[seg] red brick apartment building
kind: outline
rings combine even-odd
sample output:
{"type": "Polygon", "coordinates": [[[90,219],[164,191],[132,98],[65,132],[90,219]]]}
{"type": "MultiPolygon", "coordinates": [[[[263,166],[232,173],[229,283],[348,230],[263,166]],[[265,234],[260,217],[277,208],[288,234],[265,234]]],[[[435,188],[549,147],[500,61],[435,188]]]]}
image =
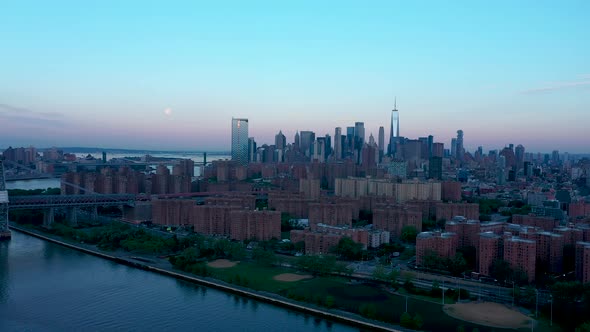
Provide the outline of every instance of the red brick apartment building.
{"type": "Polygon", "coordinates": [[[315,229],[293,230],[290,232],[291,242],[295,243],[303,241],[305,244],[305,252],[308,254],[324,254],[329,252],[331,248],[337,246],[339,241],[344,237],[348,237],[354,241],[363,245],[363,248],[367,248],[369,244],[369,238],[370,238],[368,230],[360,228],[356,228],[342,227],[323,224],[315,224],[315,229]]]}
{"type": "Polygon", "coordinates": [[[231,231],[230,226],[230,212],[241,208],[238,206],[210,205],[204,205],[198,206],[196,205],[192,207],[191,223],[195,232],[207,235],[230,236],[231,231]]]}
{"type": "Polygon", "coordinates": [[[423,256],[431,250],[443,258],[453,258],[458,247],[458,239],[457,234],[448,232],[422,232],[418,234],[416,241],[416,265],[420,266],[423,265],[423,256]]]}
{"type": "Polygon", "coordinates": [[[436,220],[450,220],[456,216],[462,216],[470,220],[479,220],[479,204],[473,203],[438,203],[436,206],[436,220]]]}
{"type": "Polygon", "coordinates": [[[387,205],[389,206],[384,206],[374,209],[373,214],[373,227],[378,230],[385,230],[390,232],[391,237],[398,238],[401,236],[401,231],[404,226],[413,226],[420,232],[422,228],[422,213],[414,208],[403,205],[387,205]]]}
{"type": "Polygon", "coordinates": [[[305,246],[305,254],[325,254],[330,252],[330,249],[338,245],[339,242],[343,235],[337,234],[324,233],[312,232],[308,230],[292,230],[290,233],[292,243],[304,242],[305,246]]]}
{"type": "Polygon", "coordinates": [[[533,214],[527,215],[512,215],[512,223],[526,226],[530,226],[537,227],[549,232],[559,225],[559,222],[553,218],[541,216],[537,216],[533,214]]]}
{"type": "Polygon", "coordinates": [[[490,271],[494,261],[503,257],[502,252],[502,236],[491,232],[479,233],[479,246],[477,252],[477,264],[479,273],[485,276],[490,276],[490,271]]]}
{"type": "Polygon", "coordinates": [[[280,239],[281,237],[281,213],[277,211],[236,210],[233,210],[229,212],[230,218],[230,238],[236,240],[260,240],[265,241],[273,238],[280,239]]]}
{"type": "Polygon", "coordinates": [[[452,220],[445,222],[445,232],[451,232],[457,234],[458,240],[458,247],[472,246],[477,248],[479,239],[479,235],[481,232],[481,225],[479,220],[468,220],[462,217],[456,217],[452,220]]]}
{"type": "Polygon", "coordinates": [[[315,225],[319,223],[335,226],[352,226],[353,212],[354,214],[353,207],[347,203],[311,203],[308,205],[309,209],[309,223],[312,229],[315,230],[315,225]]]}
{"type": "Polygon", "coordinates": [[[584,283],[590,282],[590,242],[580,241],[576,243],[575,250],[575,259],[576,279],[584,283]]]}
{"type": "Polygon", "coordinates": [[[268,208],[274,210],[287,213],[297,218],[309,218],[309,204],[315,202],[312,200],[304,197],[304,195],[300,193],[292,193],[272,192],[268,194],[268,208]]]}
{"type": "Polygon", "coordinates": [[[536,266],[536,241],[524,239],[518,237],[506,236],[504,239],[504,260],[508,262],[513,269],[522,269],[527,275],[529,282],[533,282],[535,278],[536,266]]]}

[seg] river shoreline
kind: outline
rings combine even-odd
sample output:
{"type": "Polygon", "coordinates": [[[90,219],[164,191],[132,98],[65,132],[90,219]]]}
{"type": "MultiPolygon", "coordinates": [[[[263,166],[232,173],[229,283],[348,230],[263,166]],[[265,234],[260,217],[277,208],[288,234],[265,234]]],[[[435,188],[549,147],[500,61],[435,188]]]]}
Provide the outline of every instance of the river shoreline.
{"type": "Polygon", "coordinates": [[[326,319],[344,323],[348,325],[366,329],[384,331],[402,331],[402,329],[388,325],[384,323],[370,321],[359,317],[353,317],[353,313],[337,313],[296,303],[275,294],[260,292],[230,285],[218,280],[190,275],[180,271],[175,271],[169,268],[153,266],[144,262],[113,255],[91,248],[87,245],[83,246],[67,242],[52,237],[35,230],[25,228],[11,224],[10,227],[13,230],[72,249],[88,254],[110,260],[121,264],[140,269],[153,272],[175,278],[209,287],[230,293],[254,299],[262,302],[289,309],[309,314],[326,319]]]}

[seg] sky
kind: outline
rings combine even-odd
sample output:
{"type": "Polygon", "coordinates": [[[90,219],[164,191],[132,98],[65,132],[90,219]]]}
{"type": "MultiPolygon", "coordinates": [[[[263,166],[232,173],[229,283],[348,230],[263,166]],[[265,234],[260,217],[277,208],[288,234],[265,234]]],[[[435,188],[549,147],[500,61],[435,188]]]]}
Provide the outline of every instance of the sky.
{"type": "Polygon", "coordinates": [[[384,126],[388,137],[391,111],[395,97],[400,116],[400,135],[412,138],[431,134],[447,148],[458,129],[463,129],[466,150],[502,148],[510,143],[524,145],[528,151],[590,153],[590,39],[590,1],[188,1],[54,1],[3,1],[0,5],[0,148],[33,145],[38,147],[63,146],[173,150],[230,150],[231,117],[249,118],[249,134],[261,145],[274,143],[274,136],[280,129],[291,143],[297,130],[313,130],[317,135],[334,134],[334,128],[352,126],[358,121],[365,122],[366,134],[377,136],[379,126],[384,126]]]}

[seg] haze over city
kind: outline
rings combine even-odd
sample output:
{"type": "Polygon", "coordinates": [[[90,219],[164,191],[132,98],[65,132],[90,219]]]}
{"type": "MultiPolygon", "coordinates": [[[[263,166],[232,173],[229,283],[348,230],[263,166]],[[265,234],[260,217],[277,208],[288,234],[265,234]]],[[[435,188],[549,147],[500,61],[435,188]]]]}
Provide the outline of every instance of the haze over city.
{"type": "Polygon", "coordinates": [[[86,3],[66,2],[6,2],[0,14],[0,37],[3,41],[0,88],[0,146],[96,146],[101,147],[176,150],[230,150],[230,117],[244,117],[250,119],[250,133],[259,143],[271,143],[280,129],[291,142],[297,130],[311,130],[319,134],[334,134],[334,128],[364,121],[367,135],[377,136],[378,126],[387,128],[395,96],[400,114],[400,135],[413,138],[430,134],[447,145],[458,129],[465,131],[465,148],[472,151],[481,145],[485,150],[501,148],[510,143],[526,145],[527,151],[587,153],[587,125],[590,119],[590,45],[586,42],[590,24],[586,16],[590,9],[588,1],[568,1],[559,5],[534,1],[496,2],[492,5],[469,3],[432,3],[374,2],[371,6],[358,2],[302,2],[292,3],[260,2],[188,3],[172,6],[166,3],[148,4],[139,1],[86,3]]]}

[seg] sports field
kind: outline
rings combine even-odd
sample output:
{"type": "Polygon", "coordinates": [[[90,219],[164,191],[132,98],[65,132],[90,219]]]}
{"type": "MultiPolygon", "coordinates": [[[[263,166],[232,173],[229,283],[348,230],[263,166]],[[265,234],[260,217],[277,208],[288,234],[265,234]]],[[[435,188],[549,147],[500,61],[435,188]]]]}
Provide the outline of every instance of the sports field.
{"type": "Polygon", "coordinates": [[[526,328],[531,326],[532,319],[529,317],[518,311],[501,304],[490,302],[480,302],[478,303],[461,303],[445,305],[444,310],[449,316],[459,319],[487,326],[499,328],[508,328],[513,329],[526,328]]]}

